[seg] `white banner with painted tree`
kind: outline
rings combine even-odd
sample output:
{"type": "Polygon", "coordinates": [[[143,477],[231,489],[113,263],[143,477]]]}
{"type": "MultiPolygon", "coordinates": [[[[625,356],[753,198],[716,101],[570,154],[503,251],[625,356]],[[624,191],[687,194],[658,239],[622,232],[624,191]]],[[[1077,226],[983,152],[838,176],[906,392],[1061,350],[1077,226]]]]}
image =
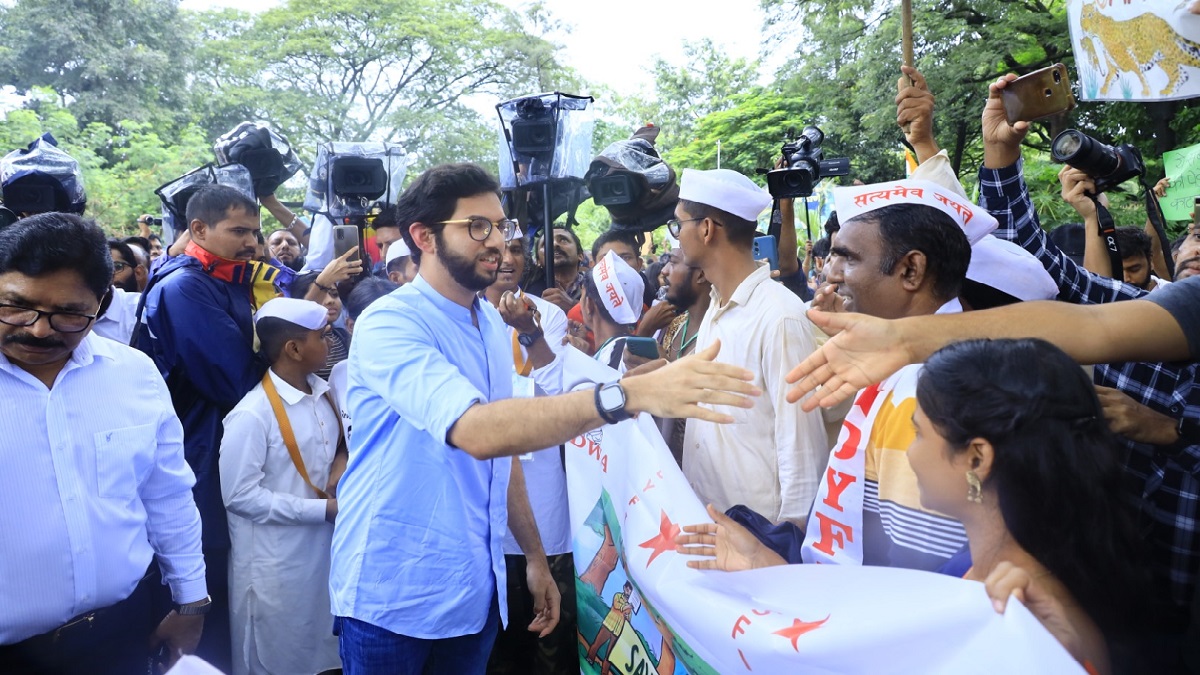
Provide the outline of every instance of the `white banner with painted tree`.
{"type": "MultiPolygon", "coordinates": [[[[577,593],[580,672],[590,675],[657,675],[761,673],[910,673],[960,675],[968,673],[1083,673],[1082,669],[1024,606],[1013,600],[1004,615],[996,614],[982,584],[933,573],[874,567],[805,564],[734,573],[692,570],[675,550],[674,539],[682,526],[711,521],[669,452],[649,415],[594,430],[565,444],[577,593]]],[[[616,373],[585,358],[580,360],[595,381],[612,381],[616,373]]]]}

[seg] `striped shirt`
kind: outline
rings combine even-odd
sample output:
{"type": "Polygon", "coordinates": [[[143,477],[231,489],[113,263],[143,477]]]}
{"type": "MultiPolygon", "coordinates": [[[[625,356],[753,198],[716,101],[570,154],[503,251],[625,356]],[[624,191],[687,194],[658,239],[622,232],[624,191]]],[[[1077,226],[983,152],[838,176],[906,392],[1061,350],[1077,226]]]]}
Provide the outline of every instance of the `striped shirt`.
{"type": "Polygon", "coordinates": [[[886,397],[867,435],[863,509],[863,564],[935,571],[968,543],[965,530],[957,520],[921,507],[916,475],[907,460],[907,450],[915,438],[915,429],[912,420],[916,405],[915,390],[920,366],[909,366],[898,378],[890,391],[882,392],[886,397]]]}

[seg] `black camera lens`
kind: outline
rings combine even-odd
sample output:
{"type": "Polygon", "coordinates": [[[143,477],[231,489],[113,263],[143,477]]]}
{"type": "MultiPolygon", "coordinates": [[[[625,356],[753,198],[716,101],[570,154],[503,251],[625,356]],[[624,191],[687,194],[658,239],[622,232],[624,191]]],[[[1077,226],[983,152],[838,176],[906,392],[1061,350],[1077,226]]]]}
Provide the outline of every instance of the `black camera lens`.
{"type": "Polygon", "coordinates": [[[343,199],[350,200],[374,200],[380,198],[388,188],[388,175],[381,160],[377,158],[343,157],[334,160],[331,172],[331,187],[334,193],[343,199]]]}
{"type": "Polygon", "coordinates": [[[1100,142],[1077,130],[1065,130],[1056,137],[1052,143],[1051,151],[1053,160],[1060,163],[1064,163],[1081,170],[1093,177],[1102,177],[1110,175],[1118,170],[1121,163],[1119,154],[1115,148],[1100,142]]]}

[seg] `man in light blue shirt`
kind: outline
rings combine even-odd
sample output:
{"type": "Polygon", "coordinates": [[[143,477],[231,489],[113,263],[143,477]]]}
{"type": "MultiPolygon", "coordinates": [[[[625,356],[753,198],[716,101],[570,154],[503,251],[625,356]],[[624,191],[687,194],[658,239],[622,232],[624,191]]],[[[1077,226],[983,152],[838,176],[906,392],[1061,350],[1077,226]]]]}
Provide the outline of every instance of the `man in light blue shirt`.
{"type": "Polygon", "coordinates": [[[496,180],[478,165],[462,164],[437,166],[418,177],[398,200],[396,214],[403,238],[421,267],[418,279],[372,304],[357,320],[349,360],[348,406],[355,425],[347,470],[338,488],[330,589],[345,673],[483,673],[500,622],[506,622],[505,571],[502,544],[507,524],[526,555],[536,617],[528,629],[545,636],[557,624],[559,599],[529,506],[520,465],[511,456],[556,445],[589,430],[646,411],[658,415],[727,421],[731,419],[697,403],[749,407],[748,395],[757,394],[744,370],[712,362],[717,348],[645,375],[597,386],[596,390],[532,399],[511,399],[511,347],[498,311],[477,294],[495,281],[505,240],[515,235],[516,223],[505,219],[496,180]]]}

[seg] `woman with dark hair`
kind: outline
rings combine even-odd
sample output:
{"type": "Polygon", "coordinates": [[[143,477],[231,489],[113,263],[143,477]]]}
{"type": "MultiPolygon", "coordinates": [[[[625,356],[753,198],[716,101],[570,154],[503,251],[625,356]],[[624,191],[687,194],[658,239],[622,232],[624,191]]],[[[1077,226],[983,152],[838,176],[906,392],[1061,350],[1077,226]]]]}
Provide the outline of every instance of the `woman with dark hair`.
{"type": "Polygon", "coordinates": [[[925,365],[917,385],[916,436],[907,457],[917,477],[922,504],[961,521],[966,529],[973,566],[964,578],[985,582],[1000,611],[1011,594],[1016,594],[1076,658],[1103,674],[1109,670],[1105,638],[1121,633],[1128,617],[1134,616],[1140,588],[1134,532],[1119,487],[1120,463],[1091,382],[1079,365],[1047,341],[1025,340],[969,340],[940,349],[925,365]]]}
{"type": "MultiPolygon", "coordinates": [[[[922,506],[958,520],[965,528],[972,565],[963,578],[984,582],[997,610],[1002,613],[1010,596],[1018,597],[1062,644],[1093,673],[1110,672],[1106,640],[1122,636],[1129,618],[1137,616],[1145,579],[1137,564],[1135,537],[1120,490],[1120,462],[1092,383],[1081,368],[1055,346],[1040,340],[975,340],[951,344],[933,355],[924,366],[916,390],[915,437],[906,454],[915,475],[922,506]]],[[[678,544],[700,544],[695,548],[678,547],[678,552],[716,557],[712,560],[689,562],[689,566],[733,570],[785,564],[785,560],[757,540],[752,533],[710,507],[716,525],[686,526],[678,544]]]]}

